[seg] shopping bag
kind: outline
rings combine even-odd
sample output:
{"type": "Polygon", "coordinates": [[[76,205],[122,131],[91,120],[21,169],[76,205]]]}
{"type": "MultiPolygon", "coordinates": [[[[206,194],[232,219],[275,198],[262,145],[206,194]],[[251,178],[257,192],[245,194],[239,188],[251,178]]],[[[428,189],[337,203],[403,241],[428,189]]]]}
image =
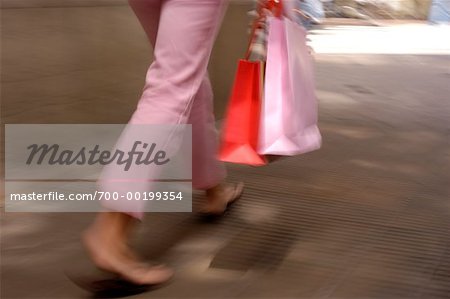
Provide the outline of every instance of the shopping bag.
{"type": "Polygon", "coordinates": [[[260,119],[260,114],[263,88],[262,87],[262,81],[263,63],[259,61],[240,60],[238,66],[233,87],[226,114],[222,130],[221,144],[219,152],[219,160],[229,162],[252,165],[262,165],[266,164],[265,158],[257,153],[260,119]]]}
{"type": "Polygon", "coordinates": [[[315,93],[314,71],[310,54],[306,44],[306,31],[302,27],[282,16],[269,18],[269,31],[267,49],[267,57],[265,73],[264,94],[264,101],[262,106],[258,153],[262,155],[273,155],[290,156],[304,153],[319,149],[321,145],[321,136],[317,126],[318,118],[318,111],[315,93]]]}

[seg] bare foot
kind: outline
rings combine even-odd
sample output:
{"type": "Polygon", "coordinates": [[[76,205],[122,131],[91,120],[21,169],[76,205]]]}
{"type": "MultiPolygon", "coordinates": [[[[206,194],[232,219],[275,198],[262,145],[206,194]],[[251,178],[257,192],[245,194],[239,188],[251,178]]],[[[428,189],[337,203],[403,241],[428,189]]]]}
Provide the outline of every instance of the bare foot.
{"type": "Polygon", "coordinates": [[[223,214],[229,206],[241,197],[243,191],[244,185],[243,183],[233,184],[224,183],[217,186],[208,190],[207,191],[207,201],[205,205],[201,211],[202,214],[215,215],[219,216],[223,214]]]}
{"type": "Polygon", "coordinates": [[[172,270],[164,266],[149,266],[136,260],[133,253],[131,251],[125,244],[125,243],[110,239],[111,240],[106,239],[99,231],[94,228],[90,228],[82,235],[83,243],[95,265],[101,269],[109,272],[116,273],[126,280],[138,285],[154,285],[163,283],[168,281],[174,274],[172,270]]]}

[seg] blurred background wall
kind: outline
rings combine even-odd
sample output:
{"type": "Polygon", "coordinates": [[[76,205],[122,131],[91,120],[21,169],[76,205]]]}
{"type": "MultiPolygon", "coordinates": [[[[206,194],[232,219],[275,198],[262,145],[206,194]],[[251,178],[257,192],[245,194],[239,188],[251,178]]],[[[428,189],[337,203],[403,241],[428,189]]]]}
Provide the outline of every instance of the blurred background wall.
{"type": "Polygon", "coordinates": [[[374,17],[384,18],[421,19],[426,19],[428,15],[430,5],[432,0],[335,0],[333,1],[324,1],[327,2],[334,2],[338,6],[348,6],[365,10],[365,12],[374,17]]]}
{"type": "MultiPolygon", "coordinates": [[[[122,123],[127,121],[134,109],[138,100],[143,86],[145,73],[152,58],[152,50],[138,22],[125,0],[2,0],[2,56],[2,122],[10,123],[122,123]]],[[[242,57],[247,43],[247,12],[252,6],[249,1],[231,1],[231,3],[213,53],[210,66],[210,73],[216,97],[216,113],[221,116],[227,99],[238,59],[242,57]]]]}
{"type": "MultiPolygon", "coordinates": [[[[2,111],[2,121],[6,123],[126,123],[137,103],[143,86],[145,73],[152,58],[152,52],[142,29],[128,5],[126,0],[2,0],[1,21],[2,28],[1,43],[2,85],[1,96],[3,104],[2,111]]],[[[216,97],[215,102],[218,118],[222,116],[232,82],[238,59],[243,56],[247,42],[247,26],[249,19],[246,12],[252,8],[252,0],[236,0],[230,2],[230,6],[213,52],[209,69],[216,97]]],[[[379,12],[384,7],[406,12],[402,16],[413,15],[425,17],[430,0],[383,0],[365,1],[335,0],[334,4],[369,8],[373,3],[383,1],[385,6],[378,6],[379,12]]]]}

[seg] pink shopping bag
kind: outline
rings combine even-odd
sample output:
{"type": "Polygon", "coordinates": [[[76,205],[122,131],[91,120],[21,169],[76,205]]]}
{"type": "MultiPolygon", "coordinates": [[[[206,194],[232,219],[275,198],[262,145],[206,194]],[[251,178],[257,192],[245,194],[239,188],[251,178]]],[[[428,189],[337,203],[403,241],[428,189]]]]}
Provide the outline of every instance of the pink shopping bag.
{"type": "Polygon", "coordinates": [[[306,44],[306,31],[299,25],[283,17],[273,17],[268,20],[269,26],[263,108],[262,106],[258,149],[258,153],[262,155],[275,155],[290,156],[304,153],[319,149],[321,145],[321,136],[317,125],[318,119],[318,111],[315,93],[314,71],[311,56],[306,44]]]}

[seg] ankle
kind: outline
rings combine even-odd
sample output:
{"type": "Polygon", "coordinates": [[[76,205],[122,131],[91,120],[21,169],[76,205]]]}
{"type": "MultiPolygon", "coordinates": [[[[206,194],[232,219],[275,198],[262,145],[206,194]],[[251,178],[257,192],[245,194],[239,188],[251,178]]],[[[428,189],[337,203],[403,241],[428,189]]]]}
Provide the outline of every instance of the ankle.
{"type": "Polygon", "coordinates": [[[228,185],[226,182],[222,182],[217,185],[211,188],[206,190],[206,195],[209,197],[214,197],[218,196],[222,194],[226,191],[228,185]]]}

